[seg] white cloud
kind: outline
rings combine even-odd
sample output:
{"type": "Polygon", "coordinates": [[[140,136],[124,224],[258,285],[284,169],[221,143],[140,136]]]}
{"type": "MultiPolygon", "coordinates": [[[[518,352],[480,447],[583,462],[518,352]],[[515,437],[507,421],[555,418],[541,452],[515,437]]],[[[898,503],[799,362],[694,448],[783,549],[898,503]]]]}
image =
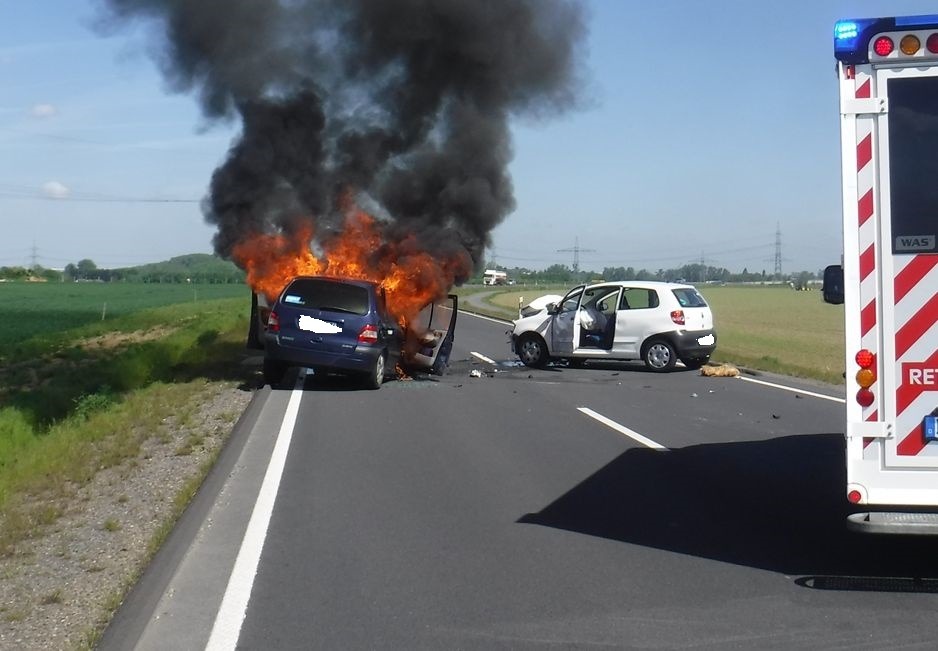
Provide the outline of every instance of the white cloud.
{"type": "Polygon", "coordinates": [[[34,105],[31,111],[32,117],[43,118],[54,117],[58,112],[55,106],[45,103],[47,104],[40,104],[34,105]]]}
{"type": "Polygon", "coordinates": [[[48,181],[42,187],[42,191],[45,197],[56,199],[65,199],[69,194],[69,189],[63,184],[57,181],[48,181]]]}

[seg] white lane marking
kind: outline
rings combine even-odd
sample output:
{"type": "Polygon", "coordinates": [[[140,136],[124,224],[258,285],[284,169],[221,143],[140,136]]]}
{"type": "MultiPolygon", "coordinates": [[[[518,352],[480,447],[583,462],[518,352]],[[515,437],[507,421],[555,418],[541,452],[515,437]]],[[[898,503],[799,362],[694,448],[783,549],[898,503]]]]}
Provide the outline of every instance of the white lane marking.
{"type": "Polygon", "coordinates": [[[236,648],[256,574],[294,429],[303,392],[302,388],[307,369],[300,369],[297,380],[287,405],[276,443],[237,557],[206,647],[206,651],[230,651],[236,648]]]}
{"type": "Polygon", "coordinates": [[[582,407],[577,407],[578,411],[600,422],[614,430],[626,436],[647,447],[657,450],[664,451],[668,451],[668,448],[600,414],[588,408],[582,407]]]}
{"type": "Polygon", "coordinates": [[[471,352],[470,354],[475,357],[483,361],[493,365],[497,364],[496,362],[488,357],[477,352],[471,352]]]}
{"type": "Polygon", "coordinates": [[[738,376],[738,379],[757,384],[805,395],[835,402],[843,404],[847,402],[845,399],[795,388],[783,385],[763,381],[741,376],[738,376]]]}
{"type": "Polygon", "coordinates": [[[510,320],[500,319],[494,318],[471,312],[460,309],[458,312],[465,315],[475,317],[480,319],[485,320],[504,325],[511,325],[514,323],[510,320]]]}

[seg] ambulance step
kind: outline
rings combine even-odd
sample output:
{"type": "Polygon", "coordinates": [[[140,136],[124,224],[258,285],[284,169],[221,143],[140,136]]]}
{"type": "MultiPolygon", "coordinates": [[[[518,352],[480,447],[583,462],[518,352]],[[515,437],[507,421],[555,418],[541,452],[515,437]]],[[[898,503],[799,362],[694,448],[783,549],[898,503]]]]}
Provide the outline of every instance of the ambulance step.
{"type": "Polygon", "coordinates": [[[872,512],[868,513],[857,513],[848,515],[847,522],[848,528],[853,531],[868,533],[908,534],[917,535],[938,535],[938,513],[884,512],[872,512]]]}

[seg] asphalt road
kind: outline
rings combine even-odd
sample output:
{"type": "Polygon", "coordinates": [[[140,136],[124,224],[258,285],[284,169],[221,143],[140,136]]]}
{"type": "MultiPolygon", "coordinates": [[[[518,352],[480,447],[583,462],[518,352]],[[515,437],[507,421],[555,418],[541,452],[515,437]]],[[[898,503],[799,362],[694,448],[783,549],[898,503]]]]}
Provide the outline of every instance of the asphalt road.
{"type": "Polygon", "coordinates": [[[934,648],[938,634],[938,567],[931,557],[934,540],[848,534],[845,530],[842,405],[836,388],[779,378],[703,378],[695,372],[647,373],[640,364],[594,364],[582,369],[519,367],[510,356],[504,324],[461,314],[449,374],[388,383],[379,391],[359,391],[348,381],[307,378],[296,391],[260,391],[203,492],[105,635],[101,648],[204,648],[211,638],[217,648],[277,649],[419,649],[636,648],[647,649],[934,648]],[[292,397],[295,427],[281,427],[292,397]],[[749,380],[788,385],[788,390],[749,380]]]}

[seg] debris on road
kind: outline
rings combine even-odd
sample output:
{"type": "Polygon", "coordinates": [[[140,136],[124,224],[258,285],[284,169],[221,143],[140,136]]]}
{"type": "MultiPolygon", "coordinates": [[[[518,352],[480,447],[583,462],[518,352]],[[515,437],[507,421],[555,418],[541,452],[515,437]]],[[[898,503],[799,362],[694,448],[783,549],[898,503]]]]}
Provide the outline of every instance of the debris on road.
{"type": "Polygon", "coordinates": [[[729,364],[720,364],[722,365],[704,366],[701,369],[701,375],[709,377],[738,377],[740,374],[738,368],[729,364]]]}
{"type": "Polygon", "coordinates": [[[470,371],[469,375],[473,378],[479,378],[483,377],[483,373],[480,371],[475,369],[470,371]]]}

